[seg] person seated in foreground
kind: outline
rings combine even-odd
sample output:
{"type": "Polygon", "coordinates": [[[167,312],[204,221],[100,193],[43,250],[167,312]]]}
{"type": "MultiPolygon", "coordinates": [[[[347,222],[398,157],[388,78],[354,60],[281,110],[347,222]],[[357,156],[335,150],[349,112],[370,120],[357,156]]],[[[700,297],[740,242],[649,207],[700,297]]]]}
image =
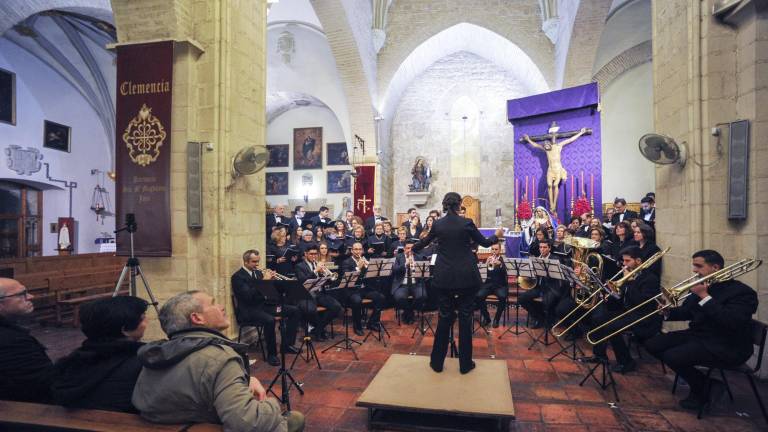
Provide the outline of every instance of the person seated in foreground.
{"type": "Polygon", "coordinates": [[[55,364],[58,374],[52,385],[52,395],[55,403],[70,408],[95,409],[138,413],[131,403],[131,398],[141,367],[136,354],[139,348],[144,345],[140,341],[143,336],[147,326],[146,310],[148,305],[146,301],[137,297],[119,296],[95,301],[82,306],[80,315],[81,329],[87,338],[80,347],[55,364]]]}
{"type": "Polygon", "coordinates": [[[34,312],[34,307],[31,301],[33,297],[27,290],[25,286],[13,279],[5,278],[0,278],[0,400],[7,400],[25,402],[46,403],[50,401],[50,387],[55,375],[55,369],[43,346],[26,329],[19,326],[18,321],[34,312]]]}
{"type": "Polygon", "coordinates": [[[221,333],[230,326],[223,304],[217,304],[211,296],[201,291],[191,291],[176,295],[168,300],[159,313],[160,326],[170,339],[148,343],[139,350],[138,356],[143,367],[134,390],[132,402],[146,420],[161,423],[222,423],[225,431],[255,431],[262,432],[303,431],[304,419],[301,413],[293,411],[284,416],[278,401],[267,397],[265,390],[257,378],[249,376],[247,346],[231,341],[221,333]]]}

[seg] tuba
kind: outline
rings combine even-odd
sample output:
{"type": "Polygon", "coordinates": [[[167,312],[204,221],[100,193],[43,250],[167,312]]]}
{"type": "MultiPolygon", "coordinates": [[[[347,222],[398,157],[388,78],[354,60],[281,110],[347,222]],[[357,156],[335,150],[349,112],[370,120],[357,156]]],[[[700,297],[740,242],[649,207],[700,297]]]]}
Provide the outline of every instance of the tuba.
{"type": "MultiPolygon", "coordinates": [[[[564,239],[563,243],[572,247],[574,251],[572,259],[574,264],[574,270],[576,266],[583,267],[588,267],[598,279],[602,279],[604,261],[601,255],[594,250],[600,248],[600,243],[591,239],[573,236],[564,239]]],[[[585,270],[579,273],[579,278],[586,288],[575,284],[572,288],[572,296],[575,302],[582,308],[591,309],[598,300],[598,296],[594,295],[601,287],[596,285],[585,270]]]]}

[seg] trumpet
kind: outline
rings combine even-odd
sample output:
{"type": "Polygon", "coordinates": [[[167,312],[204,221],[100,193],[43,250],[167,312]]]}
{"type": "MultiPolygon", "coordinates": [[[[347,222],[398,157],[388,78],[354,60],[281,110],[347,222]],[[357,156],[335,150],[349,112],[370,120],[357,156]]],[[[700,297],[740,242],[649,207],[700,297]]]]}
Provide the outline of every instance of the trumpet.
{"type": "Polygon", "coordinates": [[[494,257],[493,255],[492,255],[487,258],[486,263],[488,270],[493,270],[495,266],[497,266],[502,264],[502,260],[501,256],[494,257]]]}
{"type": "Polygon", "coordinates": [[[725,267],[706,276],[700,276],[695,274],[669,288],[662,287],[659,294],[645,301],[626,311],[617,317],[601,326],[590,331],[587,336],[587,340],[592,344],[596,344],[608,339],[645,320],[671,307],[679,307],[690,294],[691,288],[701,284],[710,284],[722,282],[733,279],[756,269],[762,264],[762,260],[751,258],[747,258],[725,267]],[[658,304],[656,309],[635,320],[622,328],[595,342],[591,341],[591,333],[618,319],[622,318],[654,302],[658,304]]]}
{"type": "Polygon", "coordinates": [[[280,280],[297,280],[294,278],[290,277],[280,274],[275,271],[266,268],[265,272],[269,272],[269,273],[273,279],[280,280]]]}
{"type": "Polygon", "coordinates": [[[335,281],[338,277],[338,274],[332,271],[326,267],[324,263],[319,263],[318,266],[317,271],[318,275],[331,278],[331,281],[335,281]]]}

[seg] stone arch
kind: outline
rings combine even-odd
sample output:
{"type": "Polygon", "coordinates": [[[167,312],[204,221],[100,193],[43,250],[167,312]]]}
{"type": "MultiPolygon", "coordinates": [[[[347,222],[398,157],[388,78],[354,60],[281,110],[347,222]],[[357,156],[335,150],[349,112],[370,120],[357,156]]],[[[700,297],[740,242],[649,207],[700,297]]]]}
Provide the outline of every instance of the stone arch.
{"type": "Polygon", "coordinates": [[[400,65],[389,84],[378,109],[387,119],[393,113],[402,94],[413,79],[419,75],[436,61],[457,52],[464,51],[473,53],[495,63],[519,76],[521,80],[531,93],[538,93],[548,91],[549,87],[541,71],[527,54],[511,41],[488,29],[469,23],[460,23],[444,30],[425,41],[409,54],[400,65]]]}
{"type": "Polygon", "coordinates": [[[605,90],[610,83],[625,72],[635,67],[652,60],[652,45],[650,40],[649,40],[626,50],[614,58],[592,76],[592,81],[598,82],[601,93],[605,90]]]}
{"type": "Polygon", "coordinates": [[[108,22],[113,22],[112,8],[109,0],[49,0],[42,2],[33,2],[29,1],[15,2],[4,2],[0,3],[0,35],[1,35],[18,23],[33,15],[49,10],[58,9],[90,16],[108,22]]]}

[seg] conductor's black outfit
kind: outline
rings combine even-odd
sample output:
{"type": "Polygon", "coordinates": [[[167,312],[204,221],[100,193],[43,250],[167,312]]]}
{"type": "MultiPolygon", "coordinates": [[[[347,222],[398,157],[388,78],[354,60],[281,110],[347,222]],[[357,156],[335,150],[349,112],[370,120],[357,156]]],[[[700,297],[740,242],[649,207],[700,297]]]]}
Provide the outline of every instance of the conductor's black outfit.
{"type": "Polygon", "coordinates": [[[471,241],[487,248],[499,241],[495,235],[485,238],[470,219],[461,217],[451,211],[445,216],[434,223],[427,236],[414,245],[413,250],[418,251],[438,239],[435,264],[433,272],[433,285],[439,290],[439,318],[436,335],[431,355],[431,367],[438,372],[442,370],[449,344],[449,330],[453,325],[458,309],[459,319],[459,352],[460,370],[465,373],[472,369],[472,315],[475,296],[482,283],[476,258],[470,247],[471,241]]]}
{"type": "Polygon", "coordinates": [[[758,299],[755,290],[735,279],[710,285],[707,292],[711,298],[705,302],[696,294],[688,296],[680,307],[670,309],[668,321],[690,321],[688,329],[660,334],[645,342],[645,347],[650,353],[664,362],[689,383],[692,396],[704,403],[706,396],[707,380],[704,374],[695,368],[695,364],[710,367],[730,367],[737,366],[749,359],[753,352],[751,321],[752,315],[757,311],[758,299]]]}
{"type": "MultiPolygon", "coordinates": [[[[258,281],[263,279],[263,273],[257,269],[249,273],[245,268],[241,268],[231,276],[231,283],[233,294],[237,300],[237,315],[238,321],[252,323],[263,326],[268,356],[276,356],[275,316],[278,315],[276,301],[266,298],[257,288],[258,281]]],[[[283,348],[291,347],[295,341],[300,314],[296,306],[286,305],[280,314],[286,322],[286,336],[282,343],[283,348]]]]}

